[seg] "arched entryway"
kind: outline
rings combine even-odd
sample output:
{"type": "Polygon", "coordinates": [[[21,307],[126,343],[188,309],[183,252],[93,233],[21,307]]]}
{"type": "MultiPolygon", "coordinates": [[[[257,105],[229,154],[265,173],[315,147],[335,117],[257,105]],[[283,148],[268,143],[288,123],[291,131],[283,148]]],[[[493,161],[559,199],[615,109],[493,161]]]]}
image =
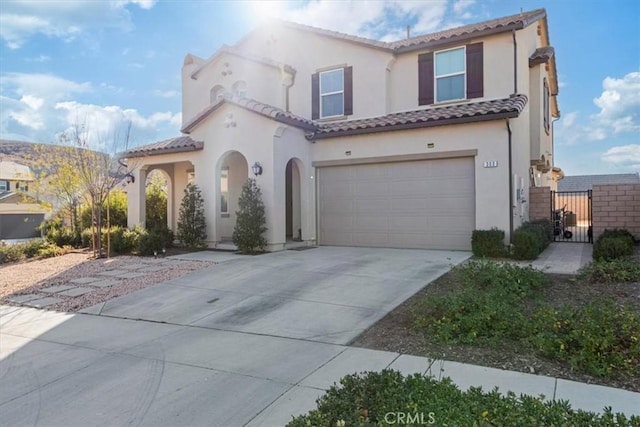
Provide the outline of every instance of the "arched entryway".
{"type": "Polygon", "coordinates": [[[219,161],[216,170],[216,179],[217,183],[216,188],[217,199],[216,224],[216,233],[218,242],[226,242],[230,241],[236,221],[236,211],[238,208],[238,200],[241,193],[242,187],[249,177],[249,172],[248,163],[245,157],[238,151],[231,151],[224,154],[219,161]]]}
{"type": "Polygon", "coordinates": [[[293,158],[288,161],[285,170],[285,229],[286,241],[300,241],[302,238],[301,179],[301,162],[298,158],[293,158]]]}
{"type": "Polygon", "coordinates": [[[151,168],[146,177],[145,194],[145,225],[148,229],[152,228],[156,229],[166,227],[171,229],[173,224],[172,211],[173,213],[173,198],[171,194],[172,182],[171,177],[168,172],[160,168],[151,168]]]}

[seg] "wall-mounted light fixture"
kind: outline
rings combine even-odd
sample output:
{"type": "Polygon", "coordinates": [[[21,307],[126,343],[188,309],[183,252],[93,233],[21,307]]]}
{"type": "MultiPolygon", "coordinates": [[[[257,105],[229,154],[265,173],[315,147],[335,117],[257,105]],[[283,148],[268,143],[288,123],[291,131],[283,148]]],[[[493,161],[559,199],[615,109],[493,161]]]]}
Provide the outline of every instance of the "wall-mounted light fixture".
{"type": "Polygon", "coordinates": [[[263,169],[262,165],[258,162],[255,162],[252,167],[252,170],[255,176],[257,176],[262,175],[263,169]]]}
{"type": "Polygon", "coordinates": [[[126,183],[129,184],[133,183],[135,182],[135,178],[131,173],[127,173],[125,176],[126,183]]]}

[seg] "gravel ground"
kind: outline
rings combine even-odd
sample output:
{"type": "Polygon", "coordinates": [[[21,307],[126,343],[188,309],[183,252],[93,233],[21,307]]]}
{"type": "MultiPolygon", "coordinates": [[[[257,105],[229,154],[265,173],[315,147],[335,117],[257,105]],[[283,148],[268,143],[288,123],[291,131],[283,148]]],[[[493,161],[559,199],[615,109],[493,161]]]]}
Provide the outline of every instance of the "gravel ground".
{"type": "Polygon", "coordinates": [[[195,270],[212,266],[216,262],[208,261],[185,261],[133,256],[120,256],[107,259],[93,259],[90,253],[70,253],[60,257],[27,261],[0,267],[0,303],[14,305],[6,298],[36,293],[43,297],[52,296],[39,291],[52,286],[69,285],[93,289],[89,293],[76,297],[68,297],[56,294],[56,297],[64,300],[45,309],[73,312],[152,285],[181,276],[195,270]],[[72,279],[91,277],[108,270],[127,269],[133,273],[137,270],[129,268],[135,264],[143,264],[147,267],[154,266],[171,266],[161,271],[147,272],[143,276],[131,279],[119,279],[117,284],[105,288],[92,287],[90,283],[82,285],[71,283],[72,279]]]}

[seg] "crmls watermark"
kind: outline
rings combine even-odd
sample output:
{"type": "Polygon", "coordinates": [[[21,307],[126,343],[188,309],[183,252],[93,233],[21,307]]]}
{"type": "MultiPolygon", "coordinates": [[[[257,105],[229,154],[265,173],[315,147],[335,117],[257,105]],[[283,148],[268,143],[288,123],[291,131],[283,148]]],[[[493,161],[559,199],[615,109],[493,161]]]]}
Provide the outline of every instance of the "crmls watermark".
{"type": "Polygon", "coordinates": [[[432,412],[427,413],[419,412],[389,412],[385,414],[384,419],[385,422],[390,425],[405,425],[409,424],[416,425],[432,425],[436,422],[435,418],[435,414],[432,412]]]}

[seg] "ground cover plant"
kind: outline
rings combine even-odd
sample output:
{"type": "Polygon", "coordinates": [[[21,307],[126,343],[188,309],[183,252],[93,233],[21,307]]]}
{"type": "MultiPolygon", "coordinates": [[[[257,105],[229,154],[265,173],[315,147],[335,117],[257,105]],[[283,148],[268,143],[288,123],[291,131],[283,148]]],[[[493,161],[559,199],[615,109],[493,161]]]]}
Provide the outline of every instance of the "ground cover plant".
{"type": "Polygon", "coordinates": [[[637,261],[613,261],[627,267],[607,266],[607,274],[602,274],[603,264],[595,264],[586,268],[581,275],[574,276],[545,274],[532,268],[485,260],[473,260],[456,268],[425,288],[356,339],[353,345],[539,374],[640,391],[640,283],[630,278],[637,270],[637,261]]]}
{"type": "Polygon", "coordinates": [[[447,378],[441,381],[419,374],[404,376],[397,371],[385,370],[381,372],[370,372],[345,376],[340,380],[340,384],[332,386],[317,402],[317,408],[306,414],[294,418],[287,426],[292,427],[323,426],[373,426],[394,425],[487,426],[636,426],[640,425],[640,417],[632,416],[628,418],[623,414],[613,413],[608,408],[601,414],[574,409],[565,401],[549,402],[538,396],[517,396],[512,393],[501,395],[498,390],[486,391],[475,387],[463,392],[447,378]]]}

